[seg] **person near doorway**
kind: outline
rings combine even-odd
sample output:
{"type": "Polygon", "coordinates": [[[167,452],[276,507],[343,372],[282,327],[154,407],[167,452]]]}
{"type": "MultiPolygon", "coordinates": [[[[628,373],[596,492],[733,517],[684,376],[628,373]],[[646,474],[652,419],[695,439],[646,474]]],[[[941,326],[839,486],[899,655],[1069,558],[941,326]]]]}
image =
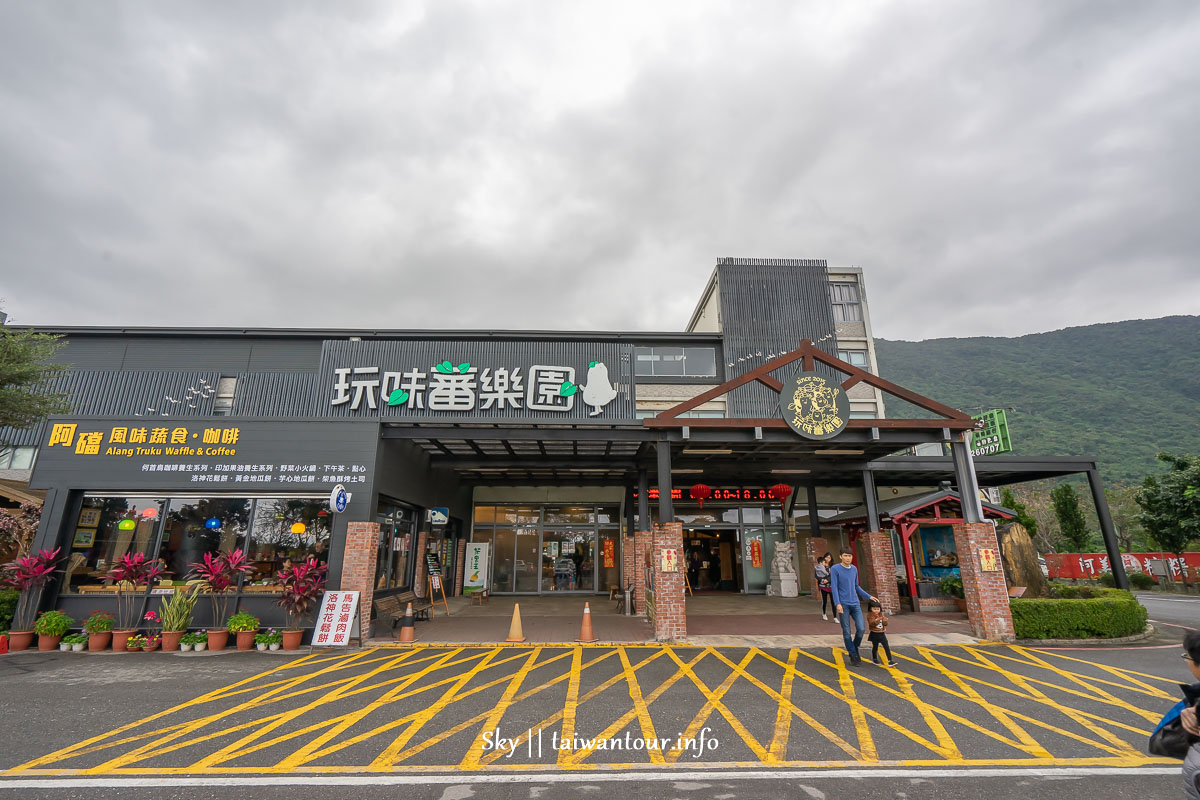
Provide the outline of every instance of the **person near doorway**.
{"type": "Polygon", "coordinates": [[[575,564],[573,560],[564,554],[555,560],[554,569],[556,590],[563,591],[570,589],[572,581],[575,575],[575,564]]]}
{"type": "MultiPolygon", "coordinates": [[[[1200,800],[1200,741],[1188,747],[1182,770],[1185,786],[1185,797],[1189,800],[1200,800]]],[[[1183,656],[1193,677],[1200,681],[1200,631],[1191,631],[1185,635],[1183,643],[1184,651],[1183,656]]],[[[1191,735],[1190,740],[1195,741],[1195,737],[1200,736],[1200,716],[1197,712],[1197,706],[1185,703],[1185,707],[1180,711],[1179,720],[1184,731],[1191,735]]],[[[1200,693],[1200,682],[1185,687],[1185,697],[1191,698],[1200,693]]]]}
{"type": "MultiPolygon", "coordinates": [[[[821,610],[823,620],[828,621],[827,610],[834,605],[832,601],[832,594],[830,575],[830,570],[833,560],[832,553],[827,552],[819,559],[814,567],[814,578],[822,599],[821,610]]],[[[835,610],[834,622],[839,622],[838,617],[835,610]]]]}
{"type": "Polygon", "coordinates": [[[699,577],[702,564],[701,552],[698,548],[694,548],[689,551],[687,571],[689,585],[694,590],[699,588],[699,577]]]}
{"type": "Polygon", "coordinates": [[[844,642],[852,665],[861,665],[859,648],[865,633],[865,623],[860,603],[860,598],[877,601],[875,597],[866,592],[859,584],[857,568],[853,564],[852,550],[844,546],[840,551],[840,563],[831,568],[831,587],[833,600],[842,628],[844,642]],[[855,632],[852,638],[850,629],[853,620],[855,632]]]}
{"type": "Polygon", "coordinates": [[[885,653],[886,661],[883,665],[890,668],[895,666],[886,635],[888,621],[878,601],[873,599],[868,603],[867,624],[869,630],[868,639],[872,644],[872,662],[877,665],[881,663],[878,655],[881,645],[885,653]]]}

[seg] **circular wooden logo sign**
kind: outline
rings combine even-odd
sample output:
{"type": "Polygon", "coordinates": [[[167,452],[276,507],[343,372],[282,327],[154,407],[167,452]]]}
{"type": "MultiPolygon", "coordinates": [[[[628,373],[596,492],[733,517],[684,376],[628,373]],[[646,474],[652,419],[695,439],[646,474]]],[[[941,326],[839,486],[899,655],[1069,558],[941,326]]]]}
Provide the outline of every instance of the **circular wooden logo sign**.
{"type": "Polygon", "coordinates": [[[790,382],[784,384],[779,401],[780,411],[788,426],[801,436],[808,439],[821,440],[832,438],[844,430],[849,419],[850,407],[846,392],[835,382],[820,374],[802,370],[797,372],[790,382]]]}

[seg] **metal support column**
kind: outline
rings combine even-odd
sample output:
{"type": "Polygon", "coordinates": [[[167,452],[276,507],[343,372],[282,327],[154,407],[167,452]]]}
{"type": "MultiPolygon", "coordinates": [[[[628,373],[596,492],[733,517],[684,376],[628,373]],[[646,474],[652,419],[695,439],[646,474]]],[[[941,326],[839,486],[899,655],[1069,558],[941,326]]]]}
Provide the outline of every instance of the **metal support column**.
{"type": "Polygon", "coordinates": [[[970,449],[962,434],[957,434],[951,442],[951,454],[965,522],[970,523],[982,523],[985,519],[979,497],[979,486],[973,465],[973,461],[970,449]]]}
{"type": "Polygon", "coordinates": [[[864,496],[864,503],[866,512],[868,531],[875,532],[880,531],[880,523],[877,492],[873,473],[869,470],[862,470],[862,477],[864,496]]]}
{"type": "Polygon", "coordinates": [[[659,523],[664,525],[674,521],[672,494],[671,455],[669,441],[661,441],[656,444],[657,456],[659,501],[658,505],[659,513],[659,523]]]}
{"type": "Polygon", "coordinates": [[[809,522],[810,536],[814,538],[821,538],[821,532],[815,482],[810,481],[807,485],[807,498],[809,517],[809,522]]]}
{"type": "Polygon", "coordinates": [[[1126,590],[1130,589],[1129,581],[1122,562],[1120,551],[1106,498],[1103,491],[1103,486],[1098,471],[1094,468],[1087,471],[1087,477],[1109,559],[1111,572],[1117,587],[1126,590]]]}

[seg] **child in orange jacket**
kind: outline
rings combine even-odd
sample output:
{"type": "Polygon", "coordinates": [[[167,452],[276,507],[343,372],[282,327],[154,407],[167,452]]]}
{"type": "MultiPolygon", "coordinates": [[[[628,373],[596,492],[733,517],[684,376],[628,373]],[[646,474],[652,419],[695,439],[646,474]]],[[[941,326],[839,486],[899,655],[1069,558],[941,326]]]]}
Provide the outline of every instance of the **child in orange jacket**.
{"type": "Polygon", "coordinates": [[[886,634],[886,630],[888,622],[887,618],[883,613],[880,603],[876,600],[871,600],[868,605],[867,623],[868,631],[868,639],[872,644],[872,662],[877,665],[881,663],[878,656],[879,649],[882,644],[886,659],[885,667],[895,667],[886,634]]]}

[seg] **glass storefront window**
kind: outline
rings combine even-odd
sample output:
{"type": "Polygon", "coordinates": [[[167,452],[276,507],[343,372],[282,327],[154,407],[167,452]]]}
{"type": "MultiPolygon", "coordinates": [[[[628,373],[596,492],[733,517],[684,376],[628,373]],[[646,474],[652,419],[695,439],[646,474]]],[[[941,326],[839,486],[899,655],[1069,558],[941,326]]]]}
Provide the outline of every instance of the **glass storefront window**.
{"type": "Polygon", "coordinates": [[[327,562],[332,518],[324,500],[279,498],[258,500],[254,511],[253,526],[246,547],[248,557],[255,565],[255,574],[246,578],[246,583],[259,582],[276,583],[278,571],[313,557],[323,563],[327,562]]]}
{"type": "MultiPolygon", "coordinates": [[[[251,500],[243,498],[172,498],[166,516],[164,532],[159,554],[174,579],[184,580],[191,571],[191,564],[202,561],[205,553],[216,554],[242,546],[248,529],[251,510],[251,500]]],[[[255,553],[248,552],[247,557],[253,562],[259,558],[255,553]]]]}
{"type": "Polygon", "coordinates": [[[620,524],[620,506],[601,506],[597,508],[596,517],[596,522],[600,524],[620,524]]]}
{"type": "Polygon", "coordinates": [[[411,580],[412,553],[417,539],[417,523],[420,511],[414,507],[394,503],[382,502],[378,505],[376,521],[381,526],[377,562],[376,589],[395,588],[407,588],[411,580]]]}
{"type": "MultiPolygon", "coordinates": [[[[63,549],[69,553],[64,569],[64,593],[95,592],[113,592],[111,581],[106,580],[105,575],[123,555],[141,553],[150,556],[167,502],[160,498],[85,497],[72,534],[69,546],[63,549]]],[[[170,575],[169,579],[183,576],[170,575]]]]}
{"type": "Polygon", "coordinates": [[[592,524],[594,517],[594,506],[577,505],[573,506],[545,506],[545,524],[549,525],[558,524],[592,524]]]}
{"type": "Polygon", "coordinates": [[[742,508],[742,518],[745,523],[750,524],[762,524],[763,520],[763,509],[760,507],[751,507],[747,506],[742,508]]]}

